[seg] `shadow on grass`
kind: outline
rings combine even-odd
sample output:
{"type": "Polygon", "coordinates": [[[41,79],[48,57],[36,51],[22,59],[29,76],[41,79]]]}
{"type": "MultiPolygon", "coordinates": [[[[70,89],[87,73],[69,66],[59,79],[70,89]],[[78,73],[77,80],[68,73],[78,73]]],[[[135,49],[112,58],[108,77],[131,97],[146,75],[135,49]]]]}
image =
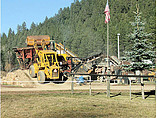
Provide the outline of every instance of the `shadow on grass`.
{"type": "MultiPolygon", "coordinates": [[[[155,95],[155,90],[151,90],[148,92],[144,92],[144,95],[146,95],[145,99],[146,99],[151,95],[155,95]]],[[[136,92],[138,93],[132,93],[132,94],[137,96],[134,98],[141,97],[142,93],[141,95],[141,92],[136,92]]]]}
{"type": "MultiPolygon", "coordinates": [[[[110,96],[110,98],[111,98],[121,95],[121,91],[120,93],[113,95],[110,96]]],[[[112,93],[111,92],[111,94],[112,94],[112,93]]]]}
{"type": "MultiPolygon", "coordinates": [[[[110,93],[110,98],[113,98],[119,96],[123,96],[121,92],[117,93],[116,94],[114,93],[110,93]]],[[[104,95],[103,94],[107,95],[107,92],[102,92],[104,93],[98,92],[92,96],[100,95],[104,95]]]]}

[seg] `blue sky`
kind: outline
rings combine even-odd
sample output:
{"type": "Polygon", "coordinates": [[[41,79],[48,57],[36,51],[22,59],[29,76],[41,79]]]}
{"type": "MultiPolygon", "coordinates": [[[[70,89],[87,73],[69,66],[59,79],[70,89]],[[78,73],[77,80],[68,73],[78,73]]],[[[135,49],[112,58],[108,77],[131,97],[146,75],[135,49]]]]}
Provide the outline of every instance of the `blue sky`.
{"type": "Polygon", "coordinates": [[[8,34],[8,31],[10,27],[16,33],[17,29],[17,25],[23,25],[21,24],[25,21],[28,29],[30,26],[32,22],[37,23],[43,22],[44,21],[46,16],[49,18],[54,16],[56,12],[57,15],[59,9],[62,8],[70,6],[74,1],[75,0],[1,0],[1,33],[4,33],[8,34]]]}

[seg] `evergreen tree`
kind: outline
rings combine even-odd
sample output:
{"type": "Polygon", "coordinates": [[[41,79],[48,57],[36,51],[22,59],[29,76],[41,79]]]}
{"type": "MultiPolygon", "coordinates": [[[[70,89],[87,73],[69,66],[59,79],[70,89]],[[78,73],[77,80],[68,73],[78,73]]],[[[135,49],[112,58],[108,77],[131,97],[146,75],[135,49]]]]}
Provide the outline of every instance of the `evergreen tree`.
{"type": "Polygon", "coordinates": [[[27,30],[26,26],[26,22],[23,22],[22,27],[22,31],[26,31],[27,30]]]}
{"type": "Polygon", "coordinates": [[[123,65],[124,69],[128,71],[131,71],[140,70],[141,72],[146,69],[151,69],[149,68],[155,67],[155,53],[152,48],[152,44],[148,42],[148,41],[147,37],[151,35],[150,33],[145,33],[144,30],[145,23],[141,21],[141,17],[139,12],[138,14],[138,10],[137,10],[135,18],[135,21],[130,24],[134,27],[134,31],[129,35],[129,38],[131,42],[133,45],[131,49],[131,51],[126,51],[127,60],[131,61],[131,64],[129,65],[123,65]],[[151,60],[154,63],[150,63],[151,60]]]}
{"type": "Polygon", "coordinates": [[[48,17],[46,15],[44,23],[45,22],[49,21],[48,20],[48,17]]]}
{"type": "Polygon", "coordinates": [[[30,30],[32,30],[36,28],[36,26],[34,22],[33,21],[30,28],[30,30]]]}
{"type": "Polygon", "coordinates": [[[22,26],[21,25],[17,25],[17,33],[18,35],[21,31],[22,33],[22,26]]]}
{"type": "Polygon", "coordinates": [[[8,42],[7,37],[5,33],[3,33],[1,39],[1,70],[5,70],[5,66],[7,58],[7,52],[6,54],[7,50],[7,46],[8,48],[7,44],[8,42]]]}

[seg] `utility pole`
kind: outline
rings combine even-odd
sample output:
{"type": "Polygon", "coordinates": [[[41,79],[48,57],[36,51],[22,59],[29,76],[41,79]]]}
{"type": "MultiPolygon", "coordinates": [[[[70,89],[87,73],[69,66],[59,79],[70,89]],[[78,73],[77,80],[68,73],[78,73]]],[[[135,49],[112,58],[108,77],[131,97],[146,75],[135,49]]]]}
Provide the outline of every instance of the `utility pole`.
{"type": "Polygon", "coordinates": [[[117,34],[118,38],[118,59],[120,59],[120,54],[119,43],[119,39],[120,33],[117,34]]]}

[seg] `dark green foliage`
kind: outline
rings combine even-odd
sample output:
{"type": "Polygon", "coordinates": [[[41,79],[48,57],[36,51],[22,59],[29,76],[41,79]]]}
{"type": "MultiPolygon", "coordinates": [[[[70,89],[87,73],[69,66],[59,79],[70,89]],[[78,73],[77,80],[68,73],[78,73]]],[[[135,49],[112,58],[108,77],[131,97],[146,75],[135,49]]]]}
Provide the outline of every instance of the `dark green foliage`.
{"type": "MultiPolygon", "coordinates": [[[[30,29],[28,29],[25,22],[21,25],[17,25],[17,32],[15,35],[11,29],[7,37],[4,33],[1,38],[2,42],[2,49],[4,52],[4,54],[7,61],[8,53],[8,47],[12,48],[13,47],[25,47],[25,41],[27,36],[32,35],[48,35],[58,43],[63,43],[65,40],[66,47],[81,57],[86,57],[101,51],[102,52],[106,53],[107,27],[105,23],[105,16],[104,12],[106,4],[106,1],[102,0],[81,0],[79,3],[79,0],[74,0],[76,1],[70,5],[72,6],[65,8],[61,8],[55,16],[50,18],[46,17],[44,22],[38,24],[32,23],[30,29]],[[11,42],[12,43],[6,43],[11,42]]],[[[132,31],[132,27],[128,22],[133,21],[134,17],[133,11],[135,10],[136,2],[133,0],[109,0],[110,12],[111,16],[111,20],[109,23],[109,34],[110,46],[109,55],[117,55],[117,33],[120,33],[120,51],[121,56],[125,56],[123,51],[129,51],[132,46],[130,43],[130,39],[126,36],[132,31]]],[[[147,23],[145,27],[145,31],[153,34],[149,38],[148,42],[152,44],[153,49],[155,50],[156,25],[156,19],[155,12],[156,6],[155,0],[146,0],[148,1],[139,0],[140,10],[143,14],[142,13],[142,17],[147,23]]],[[[12,62],[15,62],[14,58],[12,62]]]]}
{"type": "Polygon", "coordinates": [[[131,50],[126,52],[126,56],[128,61],[131,61],[131,64],[129,65],[123,65],[124,69],[130,71],[140,70],[141,71],[147,69],[151,69],[149,68],[155,67],[155,51],[153,51],[153,46],[152,44],[148,42],[148,37],[152,35],[149,33],[145,33],[144,30],[145,23],[141,22],[141,17],[139,13],[137,11],[135,18],[135,22],[132,22],[131,24],[134,28],[133,32],[128,35],[128,36],[130,40],[133,45],[132,44],[131,50]],[[150,61],[154,63],[147,62],[150,61]]]}

